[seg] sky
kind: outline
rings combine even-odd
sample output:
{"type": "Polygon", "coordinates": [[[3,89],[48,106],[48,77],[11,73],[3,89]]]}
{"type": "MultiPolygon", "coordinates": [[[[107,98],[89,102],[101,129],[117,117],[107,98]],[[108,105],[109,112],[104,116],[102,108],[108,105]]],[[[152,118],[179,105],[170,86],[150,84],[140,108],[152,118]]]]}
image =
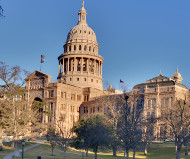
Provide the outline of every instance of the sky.
{"type": "MultiPolygon", "coordinates": [[[[132,89],[134,85],[146,82],[146,81],[159,75],[160,69],[164,76],[171,78],[177,67],[183,78],[183,84],[190,84],[190,78],[189,68],[190,52],[190,1],[188,0],[105,0],[85,0],[85,8],[87,12],[87,24],[95,31],[100,49],[99,54],[104,57],[103,72],[103,76],[104,82],[112,84],[115,89],[120,89],[119,81],[122,79],[129,89],[132,89]]],[[[63,45],[65,44],[67,35],[72,28],[78,23],[78,13],[81,8],[82,0],[0,0],[0,3],[4,10],[5,17],[0,19],[0,60],[11,66],[18,65],[32,73],[33,71],[38,70],[42,67],[42,72],[46,73],[52,76],[52,81],[55,81],[58,75],[58,56],[63,53],[63,45]],[[40,64],[40,58],[41,54],[45,55],[45,63],[40,64]]]]}

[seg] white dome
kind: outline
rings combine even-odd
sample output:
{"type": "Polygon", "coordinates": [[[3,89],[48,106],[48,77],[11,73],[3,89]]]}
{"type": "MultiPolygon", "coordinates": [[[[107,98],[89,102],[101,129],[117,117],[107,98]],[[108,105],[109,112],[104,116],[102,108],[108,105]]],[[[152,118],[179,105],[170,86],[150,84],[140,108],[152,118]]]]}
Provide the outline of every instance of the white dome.
{"type": "Polygon", "coordinates": [[[87,13],[85,9],[84,8],[84,0],[82,6],[82,7],[79,12],[78,14],[79,16],[79,20],[77,24],[77,26],[76,26],[72,29],[71,30],[68,34],[66,43],[77,42],[86,42],[94,44],[98,45],[97,44],[96,35],[94,31],[89,27],[86,21],[86,17],[87,13]]]}
{"type": "Polygon", "coordinates": [[[71,30],[68,34],[66,43],[75,42],[87,42],[97,44],[96,36],[95,32],[86,24],[80,23],[72,29],[71,30]]]}

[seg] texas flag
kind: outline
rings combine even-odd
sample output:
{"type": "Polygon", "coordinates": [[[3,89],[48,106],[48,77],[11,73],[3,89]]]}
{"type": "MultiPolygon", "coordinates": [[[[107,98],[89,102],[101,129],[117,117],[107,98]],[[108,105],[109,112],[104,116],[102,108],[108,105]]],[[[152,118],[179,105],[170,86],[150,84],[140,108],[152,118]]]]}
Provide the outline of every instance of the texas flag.
{"type": "Polygon", "coordinates": [[[120,83],[124,83],[125,82],[120,79],[120,83]]]}
{"type": "Polygon", "coordinates": [[[44,63],[45,61],[45,56],[43,55],[41,55],[41,63],[44,63]]]}

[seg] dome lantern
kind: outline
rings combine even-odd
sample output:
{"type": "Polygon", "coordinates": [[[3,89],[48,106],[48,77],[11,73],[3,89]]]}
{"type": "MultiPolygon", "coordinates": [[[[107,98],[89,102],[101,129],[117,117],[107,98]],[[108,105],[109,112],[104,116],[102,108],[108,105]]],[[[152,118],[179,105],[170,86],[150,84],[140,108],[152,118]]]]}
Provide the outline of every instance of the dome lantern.
{"type": "Polygon", "coordinates": [[[181,75],[178,71],[178,66],[177,69],[175,73],[173,74],[172,79],[176,82],[181,83],[183,79],[181,75]]]}

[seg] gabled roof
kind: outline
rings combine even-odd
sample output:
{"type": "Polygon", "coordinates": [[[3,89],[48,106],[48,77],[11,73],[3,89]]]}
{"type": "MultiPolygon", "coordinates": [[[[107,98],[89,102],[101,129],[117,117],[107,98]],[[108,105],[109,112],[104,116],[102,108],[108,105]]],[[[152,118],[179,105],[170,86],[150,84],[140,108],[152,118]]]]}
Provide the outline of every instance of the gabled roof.
{"type": "Polygon", "coordinates": [[[49,78],[53,77],[49,75],[40,71],[37,70],[35,71],[29,75],[29,76],[24,79],[27,80],[34,78],[49,78]]]}
{"type": "Polygon", "coordinates": [[[147,81],[146,82],[148,83],[160,81],[169,81],[170,79],[169,78],[164,76],[161,74],[158,75],[158,76],[147,81]]]}

